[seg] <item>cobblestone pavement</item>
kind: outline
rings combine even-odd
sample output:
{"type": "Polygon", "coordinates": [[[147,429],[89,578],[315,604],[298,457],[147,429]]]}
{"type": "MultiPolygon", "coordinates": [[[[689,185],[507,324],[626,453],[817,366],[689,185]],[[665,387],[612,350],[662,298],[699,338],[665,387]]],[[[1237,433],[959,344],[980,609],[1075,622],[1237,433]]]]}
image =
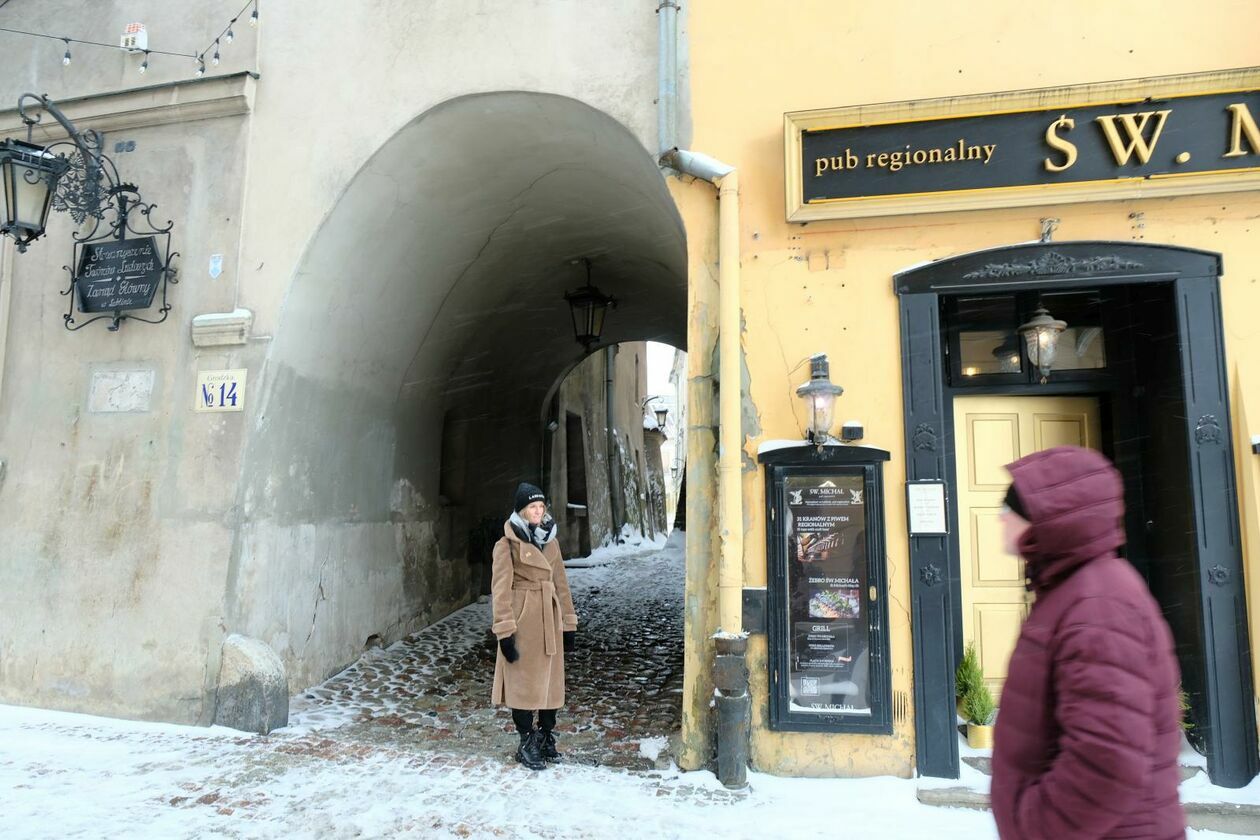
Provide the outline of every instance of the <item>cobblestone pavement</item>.
{"type": "MultiPolygon", "coordinates": [[[[606,565],[568,570],[579,623],[576,651],[566,656],[566,707],[560,712],[557,733],[560,749],[572,763],[650,770],[656,762],[641,753],[640,743],[648,739],[657,748],[679,728],[683,679],[682,558],[676,553],[657,550],[622,556],[606,565]]],[[[344,672],[293,699],[290,724],[300,729],[338,727],[326,736],[339,742],[410,749],[438,749],[458,755],[511,758],[517,742],[508,710],[489,706],[495,654],[488,603],[476,603],[384,650],[372,651],[344,672]]]]}
{"type": "Polygon", "coordinates": [[[729,792],[708,772],[681,773],[665,758],[654,768],[652,758],[678,726],[681,684],[682,552],[667,550],[624,555],[608,566],[573,571],[570,577],[580,618],[579,649],[571,658],[568,707],[561,719],[567,761],[541,772],[528,771],[511,760],[516,740],[507,716],[488,706],[493,657],[487,605],[476,604],[385,650],[374,651],[352,668],[295,699],[290,727],[270,735],[109,719],[0,705],[0,837],[7,838],[510,838],[514,840],[729,837],[812,836],[839,818],[849,838],[995,838],[991,815],[975,811],[931,808],[918,802],[916,781],[895,779],[783,779],[750,772],[750,788],[729,792]]]}

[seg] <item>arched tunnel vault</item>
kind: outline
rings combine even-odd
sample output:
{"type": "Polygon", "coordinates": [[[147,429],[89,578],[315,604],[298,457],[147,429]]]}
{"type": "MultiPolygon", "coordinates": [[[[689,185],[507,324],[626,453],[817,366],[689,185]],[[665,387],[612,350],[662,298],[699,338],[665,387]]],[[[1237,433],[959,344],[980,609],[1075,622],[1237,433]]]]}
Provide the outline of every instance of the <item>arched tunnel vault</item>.
{"type": "Polygon", "coordinates": [[[315,234],[292,281],[265,370],[240,485],[240,522],[227,588],[228,630],[263,639],[285,659],[292,689],[312,683],[352,660],[372,633],[393,640],[468,601],[476,585],[462,553],[468,528],[482,517],[504,514],[513,481],[538,473],[540,408],[556,382],[583,354],[573,338],[564,292],[582,284],[585,275],[574,259],[591,258],[593,283],[619,300],[605,327],[606,343],[648,339],[685,346],[686,268],[684,229],[655,162],[639,141],[614,119],[576,100],[546,94],[505,92],[463,97],[434,107],[401,130],[365,163],[315,234]]]}

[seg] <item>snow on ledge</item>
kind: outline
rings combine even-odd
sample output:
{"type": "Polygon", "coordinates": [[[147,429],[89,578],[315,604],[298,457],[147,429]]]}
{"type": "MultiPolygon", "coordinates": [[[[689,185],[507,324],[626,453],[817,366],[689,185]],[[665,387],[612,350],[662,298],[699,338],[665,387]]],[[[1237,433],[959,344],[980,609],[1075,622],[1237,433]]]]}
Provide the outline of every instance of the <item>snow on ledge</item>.
{"type": "MultiPolygon", "coordinates": [[[[790,448],[802,448],[815,447],[816,445],[807,440],[792,440],[777,439],[763,441],[758,447],[757,454],[759,455],[790,448]]],[[[831,446],[842,446],[846,448],[861,449],[880,449],[866,444],[850,444],[831,438],[826,445],[831,446]]]]}

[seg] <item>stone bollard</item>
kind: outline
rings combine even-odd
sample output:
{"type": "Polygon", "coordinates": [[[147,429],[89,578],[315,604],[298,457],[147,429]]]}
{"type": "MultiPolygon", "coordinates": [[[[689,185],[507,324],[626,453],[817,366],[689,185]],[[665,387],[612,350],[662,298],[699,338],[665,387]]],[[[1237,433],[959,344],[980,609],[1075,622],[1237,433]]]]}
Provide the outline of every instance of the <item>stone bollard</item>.
{"type": "Polygon", "coordinates": [[[751,700],[748,690],[748,672],[746,662],[747,636],[715,636],[714,680],[716,691],[715,702],[717,714],[717,749],[718,779],[726,788],[739,789],[746,787],[749,749],[751,700]]]}
{"type": "Polygon", "coordinates": [[[214,724],[265,734],[288,725],[288,685],[283,663],[277,654],[263,641],[232,633],[223,644],[216,698],[214,724]]]}

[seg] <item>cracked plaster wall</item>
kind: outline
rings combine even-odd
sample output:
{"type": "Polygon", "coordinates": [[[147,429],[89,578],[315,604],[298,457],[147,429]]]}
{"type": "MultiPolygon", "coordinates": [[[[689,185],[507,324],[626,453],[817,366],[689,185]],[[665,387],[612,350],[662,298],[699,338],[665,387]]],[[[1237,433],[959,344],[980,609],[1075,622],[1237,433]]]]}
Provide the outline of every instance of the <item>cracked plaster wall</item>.
{"type": "MultiPolygon", "coordinates": [[[[12,271],[7,318],[0,414],[0,666],[0,702],[150,719],[208,722],[212,715],[218,650],[224,635],[223,585],[234,529],[235,481],[245,437],[241,414],[194,414],[197,370],[256,366],[263,356],[261,346],[197,349],[188,341],[189,321],[195,312],[232,310],[237,273],[234,249],[239,239],[248,121],[239,115],[190,124],[142,125],[106,134],[106,145],[132,140],[135,150],[114,156],[124,178],[136,181],[159,223],[172,219],[181,283],[170,287],[171,317],[160,326],[129,322],[114,334],[99,322],[72,333],[63,328],[65,264],[70,263],[72,226],[67,215],[53,214],[48,233],[20,256],[1,244],[12,271]],[[206,271],[211,253],[224,253],[224,271],[216,280],[206,271]]],[[[78,71],[92,81],[85,89],[108,85],[85,52],[78,52],[78,71]]],[[[48,89],[68,93],[78,88],[59,63],[48,89]]],[[[53,24],[40,7],[33,25],[53,24]]],[[[248,403],[256,396],[252,381],[243,396],[248,403]]]]}
{"type": "MultiPolygon", "coordinates": [[[[503,0],[458,4],[389,0],[349,19],[333,0],[267,6],[259,30],[241,29],[216,72],[260,72],[249,116],[173,124],[122,135],[139,145],[118,162],[175,223],[183,271],[168,324],[69,334],[62,330],[56,288],[70,232],[62,220],[15,266],[0,421],[6,584],[0,594],[0,701],[188,722],[209,720],[221,641],[231,631],[262,638],[283,656],[294,691],[354,659],[370,633],[393,639],[471,598],[473,585],[458,532],[482,512],[502,512],[509,485],[539,464],[538,409],[552,382],[576,357],[561,292],[580,284],[559,269],[575,256],[592,255],[604,273],[597,282],[625,302],[607,336],[683,343],[683,231],[655,164],[656,19],[651,6],[503,0]],[[156,374],[148,412],[89,417],[87,389],[94,366],[143,367],[156,374]],[[245,413],[195,416],[191,410],[196,370],[238,367],[249,370],[245,413]],[[197,351],[187,341],[192,315],[238,308],[255,314],[249,345],[197,351]],[[444,418],[453,411],[465,434],[464,499],[442,498],[439,478],[444,418]],[[209,254],[223,254],[225,271],[218,280],[206,275],[209,254]]],[[[10,85],[67,98],[138,86],[188,80],[188,64],[156,57],[143,78],[128,56],[78,46],[70,68],[43,41],[4,42],[20,71],[10,85]]],[[[219,27],[216,13],[174,14],[167,4],[50,0],[23,12],[30,27],[111,41],[131,19],[148,22],[152,44],[189,45],[219,27]]]]}

